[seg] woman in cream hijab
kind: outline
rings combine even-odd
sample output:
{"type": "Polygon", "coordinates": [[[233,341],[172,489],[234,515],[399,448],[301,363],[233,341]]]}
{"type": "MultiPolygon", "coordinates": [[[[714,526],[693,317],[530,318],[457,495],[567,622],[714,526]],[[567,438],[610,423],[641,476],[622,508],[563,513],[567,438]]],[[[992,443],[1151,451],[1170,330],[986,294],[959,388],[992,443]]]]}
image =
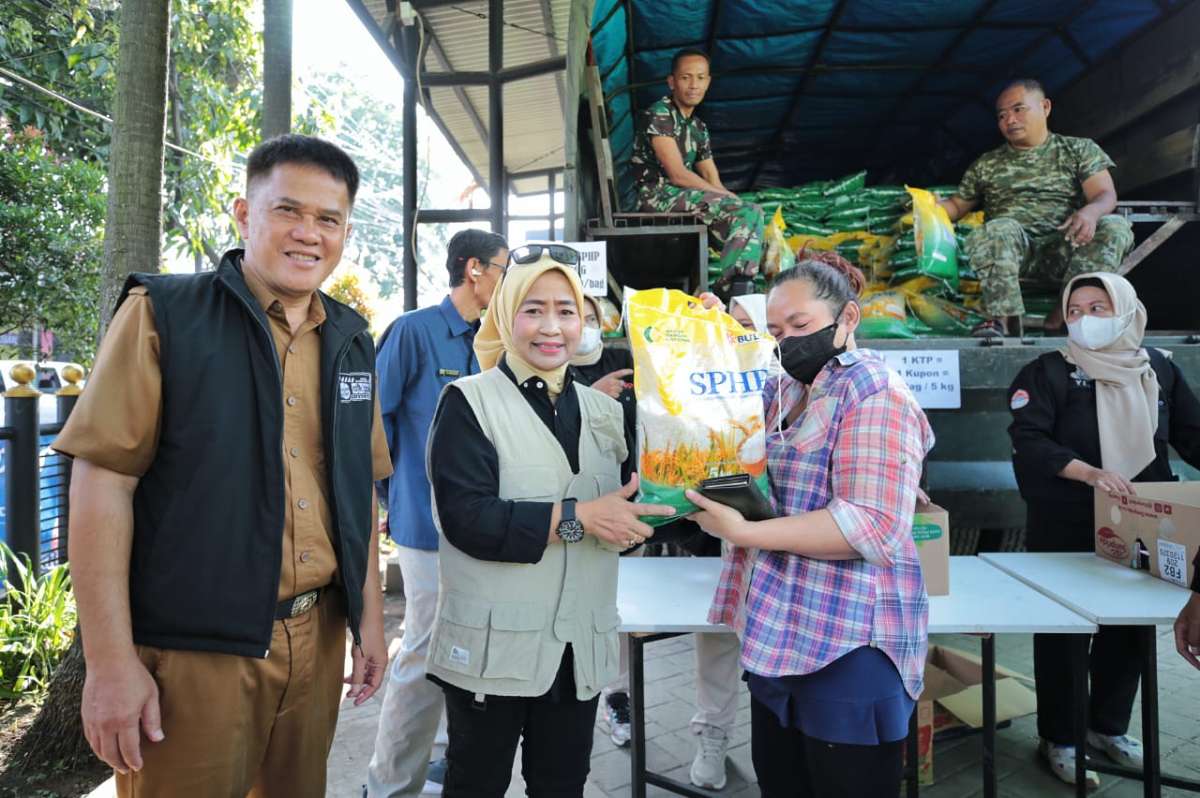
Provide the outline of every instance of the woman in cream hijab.
{"type": "Polygon", "coordinates": [[[531,795],[581,796],[587,776],[599,692],[617,673],[617,552],[642,542],[653,532],[638,516],[673,514],[671,508],[630,503],[638,488],[619,404],[611,398],[575,382],[566,368],[580,341],[584,300],[575,266],[579,256],[568,247],[535,245],[514,249],[506,274],[494,293],[474,347],[482,372],[449,384],[441,397],[430,434],[428,466],[439,533],[439,602],[426,673],[444,689],[449,733],[444,796],[502,796],[508,787],[517,743],[523,739],[523,774],[531,795]]]}
{"type": "MultiPolygon", "coordinates": [[[[1174,480],[1168,460],[1168,443],[1190,464],[1200,465],[1200,405],[1167,353],[1142,346],[1148,316],[1131,283],[1117,274],[1099,273],[1076,276],[1065,289],[1062,308],[1069,335],[1066,348],[1043,355],[1020,371],[1009,392],[1014,471],[1027,507],[1027,546],[1030,551],[1094,551],[1094,489],[1134,495],[1138,482],[1174,480]]],[[[1118,763],[1133,768],[1142,767],[1142,743],[1126,734],[1139,678],[1136,629],[1103,625],[1093,639],[1090,655],[1091,690],[1088,741],[1118,763]]],[[[1074,782],[1073,680],[1088,676],[1071,672],[1070,639],[1059,635],[1034,635],[1034,654],[1041,752],[1059,779],[1074,782]]],[[[1088,781],[1098,783],[1097,775],[1089,771],[1088,781]]]]}

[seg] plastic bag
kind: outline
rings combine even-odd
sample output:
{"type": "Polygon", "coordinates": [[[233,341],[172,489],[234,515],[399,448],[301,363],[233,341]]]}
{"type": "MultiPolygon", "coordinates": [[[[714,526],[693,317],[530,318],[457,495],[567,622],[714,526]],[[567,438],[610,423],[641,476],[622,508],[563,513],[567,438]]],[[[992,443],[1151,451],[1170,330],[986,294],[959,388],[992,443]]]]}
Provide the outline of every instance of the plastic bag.
{"type": "Polygon", "coordinates": [[[613,303],[605,297],[595,297],[599,309],[602,337],[613,337],[618,338],[623,337],[621,326],[622,320],[621,313],[613,303]]]}
{"type": "Polygon", "coordinates": [[[926,294],[908,295],[908,303],[915,316],[936,332],[963,335],[967,334],[982,321],[982,317],[966,309],[947,300],[926,294]]]}
{"type": "Polygon", "coordinates": [[[913,219],[919,267],[924,274],[944,280],[952,289],[957,290],[958,286],[957,245],[954,229],[945,210],[937,204],[937,200],[933,193],[920,189],[906,187],[913,200],[913,219]]]}
{"type": "MultiPolygon", "coordinates": [[[[731,316],[715,309],[705,310],[698,300],[676,290],[650,289],[633,293],[626,302],[627,326],[635,367],[634,383],[638,406],[640,501],[673,506],[680,517],[696,510],[683,493],[709,477],[749,473],[766,496],[771,496],[766,470],[766,444],[761,393],[771,369],[775,342],[770,336],[745,330],[731,316]]],[[[642,519],[656,526],[673,520],[668,518],[642,519]]]]}
{"type": "Polygon", "coordinates": [[[864,189],[867,172],[863,170],[834,181],[824,189],[823,194],[827,197],[848,194],[858,192],[864,189]]]}
{"type": "Polygon", "coordinates": [[[907,319],[906,300],[902,293],[895,291],[886,291],[863,297],[860,304],[862,316],[857,333],[861,338],[911,338],[916,337],[906,324],[907,319]]]}
{"type": "Polygon", "coordinates": [[[795,264],[795,255],[785,236],[786,227],[781,209],[777,209],[771,221],[766,227],[764,234],[766,247],[763,265],[763,274],[767,279],[772,279],[781,272],[792,268],[795,264]]]}

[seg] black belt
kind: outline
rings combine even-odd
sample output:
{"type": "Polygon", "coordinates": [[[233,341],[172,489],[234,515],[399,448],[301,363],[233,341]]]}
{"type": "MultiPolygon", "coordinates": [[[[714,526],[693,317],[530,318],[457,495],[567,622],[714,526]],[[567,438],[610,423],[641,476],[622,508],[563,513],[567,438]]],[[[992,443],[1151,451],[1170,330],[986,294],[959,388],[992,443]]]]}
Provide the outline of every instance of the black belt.
{"type": "Polygon", "coordinates": [[[323,588],[311,590],[282,601],[278,602],[274,616],[275,620],[283,620],[297,617],[307,612],[317,604],[323,591],[323,588]]]}

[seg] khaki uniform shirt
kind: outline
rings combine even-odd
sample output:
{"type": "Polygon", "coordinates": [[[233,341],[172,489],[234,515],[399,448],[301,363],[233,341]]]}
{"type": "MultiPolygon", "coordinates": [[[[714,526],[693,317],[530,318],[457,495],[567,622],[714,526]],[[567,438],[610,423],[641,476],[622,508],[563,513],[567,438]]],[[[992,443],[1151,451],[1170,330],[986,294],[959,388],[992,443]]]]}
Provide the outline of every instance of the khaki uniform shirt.
{"type": "MultiPolygon", "coordinates": [[[[293,335],[281,303],[259,279],[246,269],[244,280],[268,317],[281,368],[282,382],[285,506],[279,600],[333,583],[338,577],[332,537],[332,524],[321,418],[320,371],[320,330],[326,314],[320,296],[313,294],[306,319],[293,335]]],[[[149,469],[157,449],[161,420],[162,387],[158,337],[151,300],[144,287],[135,287],[115,315],[100,348],[92,374],[65,427],[54,443],[54,449],[119,473],[140,477],[149,469]]],[[[376,396],[371,445],[375,480],[389,476],[392,467],[376,396]]]]}
{"type": "Polygon", "coordinates": [[[1030,236],[1049,235],[1072,214],[1088,202],[1081,186],[1087,179],[1115,165],[1111,159],[1093,140],[1051,133],[1043,144],[1029,150],[1019,150],[1006,143],[980,157],[966,171],[956,193],[963,199],[980,202],[988,220],[1004,217],[1016,220],[1030,236]]]}

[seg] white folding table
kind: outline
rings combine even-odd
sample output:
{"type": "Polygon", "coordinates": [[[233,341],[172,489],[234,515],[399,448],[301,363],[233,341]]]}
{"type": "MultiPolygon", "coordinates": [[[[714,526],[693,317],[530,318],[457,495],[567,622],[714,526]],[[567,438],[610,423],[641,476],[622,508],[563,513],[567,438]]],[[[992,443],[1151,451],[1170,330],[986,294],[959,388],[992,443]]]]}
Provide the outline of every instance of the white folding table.
{"type": "MultiPolygon", "coordinates": [[[[1163,785],[1200,793],[1200,782],[1162,775],[1159,746],[1156,625],[1171,625],[1188,599],[1190,591],[1140,571],[1113,563],[1092,553],[992,553],[980,555],[985,560],[1098,625],[1138,626],[1142,674],[1142,728],[1144,751],[1143,772],[1087,759],[1086,718],[1088,703],[1087,678],[1075,678],[1076,714],[1075,722],[1077,795],[1084,796],[1084,773],[1088,769],[1143,781],[1143,795],[1158,798],[1163,785]]],[[[1087,647],[1085,639],[1074,651],[1073,666],[1079,674],[1087,674],[1087,647]]]]}
{"type": "MultiPolygon", "coordinates": [[[[677,794],[702,797],[709,795],[671,778],[646,771],[644,697],[644,644],[691,632],[733,632],[728,626],[709,624],[706,617],[721,571],[720,558],[649,558],[622,558],[618,587],[618,605],[622,621],[619,630],[630,634],[630,678],[632,713],[631,757],[633,798],[644,798],[648,783],[677,794]]],[[[1010,576],[975,557],[951,557],[951,595],[930,598],[929,633],[981,634],[984,681],[983,775],[985,796],[996,795],[994,756],[995,720],[995,661],[994,634],[1039,632],[1086,635],[1096,632],[1096,625],[1010,576]]],[[[908,795],[916,796],[915,711],[909,741],[908,795]]]]}

